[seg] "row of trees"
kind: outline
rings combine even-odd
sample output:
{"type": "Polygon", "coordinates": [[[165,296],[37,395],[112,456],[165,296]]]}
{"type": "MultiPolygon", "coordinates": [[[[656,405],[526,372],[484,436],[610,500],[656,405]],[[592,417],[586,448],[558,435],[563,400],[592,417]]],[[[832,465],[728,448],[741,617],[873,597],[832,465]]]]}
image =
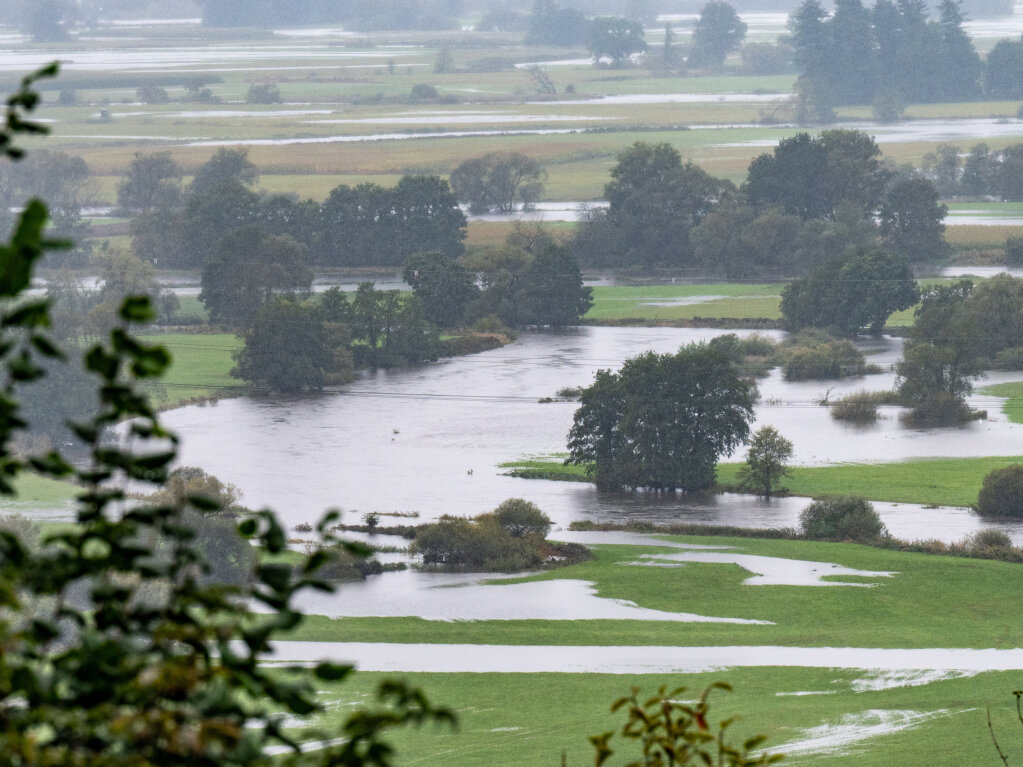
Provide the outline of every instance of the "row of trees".
{"type": "Polygon", "coordinates": [[[970,148],[969,152],[964,154],[958,146],[947,144],[940,144],[933,153],[925,155],[921,168],[922,175],[931,180],[942,197],[965,196],[993,196],[1004,200],[1023,201],[1023,144],[1010,145],[999,151],[993,151],[984,143],[979,143],[970,148]]]}
{"type": "Polygon", "coordinates": [[[770,274],[806,274],[814,266],[852,247],[880,247],[912,263],[942,259],[947,253],[942,222],[947,210],[939,202],[933,183],[924,177],[896,173],[880,161],[880,149],[868,134],[851,130],[832,130],[815,137],[803,132],[781,142],[772,152],[755,158],[741,187],[713,177],[691,162],[683,162],[680,153],[668,144],[637,143],[620,155],[605,189],[606,209],[591,210],[572,244],[582,263],[597,266],[690,269],[723,273],[731,279],[770,274]]]}
{"type": "MultiPolygon", "coordinates": [[[[268,237],[288,237],[302,250],[304,261],[310,265],[341,266],[395,265],[420,250],[436,250],[454,258],[462,253],[467,222],[447,181],[435,176],[405,175],[393,189],[365,183],[355,187],[337,186],[322,204],[285,195],[259,195],[250,188],[258,174],[242,150],[221,149],[206,163],[198,168],[189,187],[182,185],[183,170],[168,153],[136,155],[117,191],[120,208],[133,216],[131,226],[134,250],[139,256],[162,267],[191,269],[202,268],[224,239],[237,230],[256,227],[266,236],[260,242],[272,242],[268,237]]],[[[255,252],[249,258],[257,263],[263,259],[255,252]]]]}
{"type": "MultiPolygon", "coordinates": [[[[791,42],[799,75],[796,87],[805,118],[830,119],[833,105],[874,103],[881,117],[895,116],[905,103],[970,100],[982,95],[986,70],[963,26],[964,17],[957,0],[941,0],[938,21],[930,20],[925,0],[877,0],[869,10],[858,0],[836,0],[834,13],[829,15],[817,0],[805,0],[790,18],[791,42]]],[[[998,96],[998,59],[988,63],[986,81],[990,95],[998,96]]]]}

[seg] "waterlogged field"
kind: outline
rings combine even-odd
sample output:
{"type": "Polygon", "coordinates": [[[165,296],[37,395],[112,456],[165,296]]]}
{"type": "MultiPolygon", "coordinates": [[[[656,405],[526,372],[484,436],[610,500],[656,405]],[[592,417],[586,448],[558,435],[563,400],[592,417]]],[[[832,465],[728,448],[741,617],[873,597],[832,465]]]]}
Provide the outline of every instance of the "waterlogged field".
{"type": "Polygon", "coordinates": [[[234,364],[232,353],[241,347],[242,343],[237,336],[230,334],[161,334],[148,337],[144,340],[162,344],[171,352],[172,358],[171,366],[159,385],[156,400],[163,407],[172,407],[198,400],[240,394],[245,391],[244,384],[238,379],[230,376],[230,371],[234,364]]]}
{"type": "MultiPolygon", "coordinates": [[[[729,681],[737,692],[714,695],[713,720],[741,714],[735,733],[743,737],[764,732],[769,748],[788,753],[789,761],[888,766],[897,754],[910,763],[953,765],[983,761],[990,743],[984,711],[988,706],[1010,749],[1023,750],[1013,726],[1011,690],[1017,688],[1020,672],[986,672],[984,657],[952,653],[949,657],[968,658],[962,671],[941,660],[927,667],[939,648],[1013,648],[1021,644],[1014,597],[1019,587],[1018,565],[884,551],[854,545],[700,537],[645,538],[644,545],[599,545],[596,560],[540,575],[468,587],[493,591],[492,602],[505,603],[519,584],[584,580],[604,600],[648,610],[769,621],[753,625],[645,620],[445,621],[404,618],[311,619],[279,649],[282,660],[307,652],[343,657],[366,656],[369,668],[414,669],[436,656],[444,673],[401,673],[440,701],[452,701],[462,722],[458,732],[428,732],[398,738],[399,747],[414,749],[417,764],[476,763],[536,764],[565,752],[571,764],[590,758],[586,736],[616,727],[609,704],[635,684],[651,695],[660,685],[689,687],[681,699],[694,699],[710,681],[729,681]],[[841,650],[833,668],[816,656],[826,648],[902,648],[906,670],[894,669],[882,651],[841,650]],[[537,673],[531,668],[563,664],[589,669],[603,657],[612,673],[537,673]],[[668,655],[676,659],[653,674],[635,670],[646,662],[654,672],[668,655]],[[478,665],[502,670],[468,674],[463,669],[478,665]],[[703,657],[718,657],[709,669],[703,657]]],[[[323,690],[330,711],[316,722],[328,730],[348,705],[366,701],[381,674],[363,672],[353,684],[323,690]]],[[[460,599],[458,587],[441,589],[455,605],[460,599]]]]}

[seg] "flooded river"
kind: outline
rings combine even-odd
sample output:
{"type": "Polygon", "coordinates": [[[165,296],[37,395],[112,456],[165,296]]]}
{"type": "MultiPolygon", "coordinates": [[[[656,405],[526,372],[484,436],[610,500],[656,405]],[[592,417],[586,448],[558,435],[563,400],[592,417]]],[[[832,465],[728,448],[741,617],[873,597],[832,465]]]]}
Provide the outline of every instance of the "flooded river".
{"type": "MultiPolygon", "coordinates": [[[[289,524],[312,521],[330,507],[357,511],[350,523],[366,512],[419,512],[422,520],[449,514],[471,516],[494,507],[508,497],[524,497],[536,503],[561,527],[576,519],[679,521],[763,527],[794,526],[805,499],[760,499],[736,495],[668,496],[599,493],[588,484],[523,480],[504,476],[498,464],[528,455],[564,452],[575,403],[539,404],[563,387],[588,385],[599,368],[617,368],[624,359],[644,351],[669,352],[690,341],[707,340],[723,331],[700,329],[592,327],[556,334],[526,334],[502,349],[407,370],[369,374],[340,393],[294,398],[231,398],[212,406],[183,408],[166,414],[165,421],[183,437],[182,462],[201,466],[241,488],[248,506],[273,506],[289,524]]],[[[874,427],[856,428],[837,423],[815,401],[830,389],[832,398],[863,388],[886,389],[893,384],[893,373],[843,381],[785,384],[777,371],[760,383],[762,399],[757,409],[757,426],[772,424],[795,444],[795,461],[808,466],[841,461],[895,461],[911,457],[1023,455],[1023,426],[1009,423],[1000,412],[1000,399],[976,396],[972,404],[989,409],[989,419],[959,428],[923,430],[904,428],[892,407],[874,427]]],[[[983,526],[969,510],[932,510],[910,505],[877,504],[894,535],[955,540],[983,526]]],[[[872,344],[870,358],[885,368],[900,356],[901,342],[888,339],[872,344]]],[[[1023,526],[1008,526],[1011,535],[1023,542],[1023,526]]]]}

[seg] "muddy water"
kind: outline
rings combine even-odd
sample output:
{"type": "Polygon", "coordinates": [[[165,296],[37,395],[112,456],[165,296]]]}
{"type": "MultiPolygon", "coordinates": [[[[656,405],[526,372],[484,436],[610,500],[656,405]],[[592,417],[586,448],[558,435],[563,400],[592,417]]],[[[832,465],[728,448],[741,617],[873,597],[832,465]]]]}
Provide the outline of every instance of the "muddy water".
{"type": "MultiPolygon", "coordinates": [[[[373,511],[419,511],[423,520],[446,514],[474,515],[516,495],[536,502],[562,527],[575,519],[679,521],[770,527],[794,526],[804,500],[711,495],[678,497],[597,493],[589,484],[521,480],[504,476],[497,464],[527,455],[564,451],[575,403],[538,404],[564,387],[588,385],[598,368],[616,368],[625,359],[648,349],[667,353],[688,342],[709,339],[721,331],[702,329],[586,328],[559,334],[527,334],[503,349],[407,370],[369,374],[340,393],[296,398],[227,399],[214,406],[183,408],[166,414],[166,422],[183,437],[182,463],[199,465],[241,488],[247,505],[275,507],[289,524],[315,520],[326,507],[341,507],[361,514],[373,511]]],[[[758,425],[772,424],[795,443],[796,462],[809,465],[835,461],[892,461],[912,457],[1023,454],[1023,426],[1007,423],[994,398],[975,397],[974,404],[989,407],[990,420],[952,429],[917,430],[904,428],[892,408],[874,427],[854,428],[838,424],[815,401],[830,390],[832,398],[861,388],[882,389],[892,386],[893,373],[839,382],[784,383],[777,372],[761,382],[762,401],[757,410],[758,425]]],[[[878,504],[887,525],[899,537],[956,539],[981,527],[979,520],[966,510],[927,510],[905,505],[878,504]]],[[[887,366],[901,354],[899,341],[887,340],[871,345],[871,359],[887,366]]],[[[1023,529],[1008,528],[1019,539],[1023,529]]]]}

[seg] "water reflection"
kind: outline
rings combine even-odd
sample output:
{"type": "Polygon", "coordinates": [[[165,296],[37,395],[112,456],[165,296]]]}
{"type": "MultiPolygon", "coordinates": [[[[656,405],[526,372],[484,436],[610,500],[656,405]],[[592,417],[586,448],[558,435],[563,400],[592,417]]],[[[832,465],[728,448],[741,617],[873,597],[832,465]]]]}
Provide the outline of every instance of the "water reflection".
{"type": "MultiPolygon", "coordinates": [[[[201,466],[241,488],[247,505],[275,507],[289,524],[315,520],[324,508],[335,507],[359,511],[419,511],[423,520],[446,514],[475,515],[517,495],[536,502],[562,527],[574,520],[692,522],[764,527],[794,526],[806,500],[724,495],[671,496],[599,493],[588,484],[521,480],[504,476],[497,464],[527,455],[563,452],[575,403],[538,404],[564,387],[588,385],[598,368],[616,368],[626,358],[644,351],[669,352],[690,341],[706,340],[724,331],[708,329],[644,328],[584,328],[558,334],[525,334],[514,344],[494,351],[408,370],[370,373],[344,391],[323,396],[227,399],[212,407],[189,407],[167,413],[165,421],[183,437],[182,463],[201,466]]],[[[758,425],[772,424],[795,443],[796,462],[808,465],[836,461],[892,461],[911,457],[1023,455],[1023,426],[1010,424],[1000,412],[996,398],[974,397],[973,404],[989,408],[989,420],[955,428],[923,430],[905,428],[891,408],[876,425],[860,430],[836,422],[815,401],[829,391],[832,398],[863,388],[891,388],[893,373],[843,381],[789,384],[776,372],[760,383],[763,399],[757,409],[758,425]]],[[[957,539],[983,526],[970,511],[878,504],[886,524],[897,537],[957,539]]],[[[870,343],[871,360],[887,367],[899,357],[902,343],[895,338],[870,343]]],[[[1021,526],[1010,526],[1011,535],[1023,543],[1021,526]]]]}

